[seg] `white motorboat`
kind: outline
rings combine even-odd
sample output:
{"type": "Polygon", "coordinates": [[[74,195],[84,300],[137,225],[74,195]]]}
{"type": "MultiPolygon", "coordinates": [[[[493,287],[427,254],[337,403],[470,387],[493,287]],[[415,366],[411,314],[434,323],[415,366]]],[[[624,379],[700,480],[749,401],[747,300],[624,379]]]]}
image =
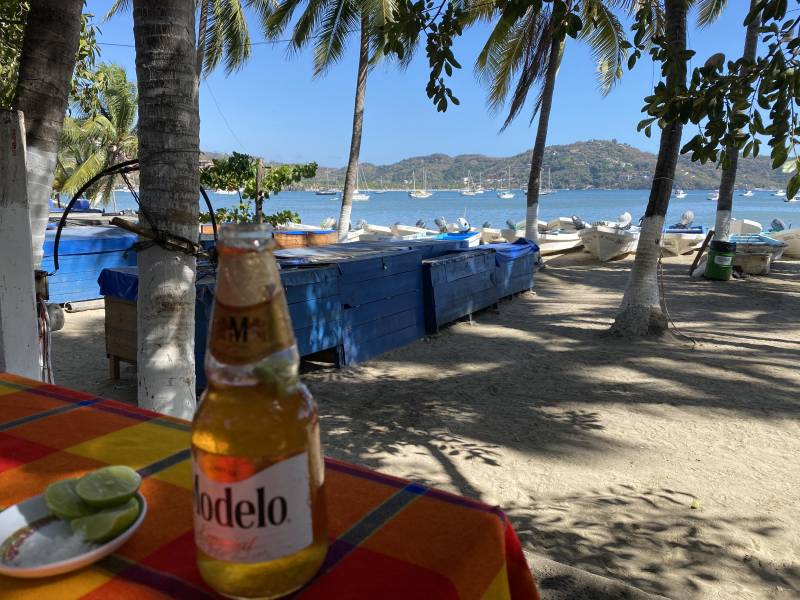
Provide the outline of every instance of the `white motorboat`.
{"type": "Polygon", "coordinates": [[[413,190],[409,191],[409,197],[416,199],[424,199],[429,197],[433,194],[426,189],[426,171],[423,165],[423,185],[422,189],[416,189],[415,174],[412,170],[412,180],[413,190]]]}
{"type": "Polygon", "coordinates": [[[571,250],[579,249],[584,243],[578,231],[549,231],[538,235],[538,243],[540,250],[540,254],[543,256],[567,252],[571,250]]]}
{"type": "Polygon", "coordinates": [[[585,251],[590,253],[601,262],[605,262],[635,252],[640,234],[640,229],[630,225],[632,219],[630,213],[626,212],[621,215],[616,222],[605,221],[596,223],[589,227],[576,232],[583,242],[585,251]]]}
{"type": "Polygon", "coordinates": [[[217,195],[231,195],[238,194],[238,190],[234,189],[235,190],[219,189],[215,189],[213,193],[217,195]]]}
{"type": "Polygon", "coordinates": [[[730,225],[730,234],[756,234],[762,232],[763,228],[761,223],[746,219],[739,220],[732,217],[730,225]]]}
{"type": "Polygon", "coordinates": [[[719,190],[716,190],[708,194],[707,199],[714,201],[718,201],[719,199],[719,190]]]}
{"type": "Polygon", "coordinates": [[[560,217],[547,222],[547,230],[576,231],[575,223],[572,217],[560,217]]]}
{"type": "Polygon", "coordinates": [[[422,227],[406,225],[398,223],[391,227],[391,231],[398,236],[413,236],[417,238],[423,238],[438,235],[439,232],[422,227]]]}
{"type": "Polygon", "coordinates": [[[745,191],[740,194],[743,197],[752,197],[755,195],[753,190],[751,189],[746,189],[745,191]]]}
{"type": "Polygon", "coordinates": [[[674,194],[676,199],[683,199],[687,197],[687,193],[682,189],[677,189],[674,194]]]}
{"type": "Polygon", "coordinates": [[[732,264],[739,267],[746,273],[754,275],[764,275],[769,274],[772,262],[781,258],[789,244],[785,242],[763,234],[746,234],[742,235],[732,235],[730,241],[736,243],[736,253],[732,264]]]}
{"type": "Polygon", "coordinates": [[[498,228],[485,227],[480,229],[481,235],[481,244],[487,244],[507,241],[502,234],[502,230],[498,228]]]}
{"type": "Polygon", "coordinates": [[[784,197],[787,195],[786,194],[785,190],[781,189],[779,189],[772,194],[772,196],[777,197],[784,197]]]}
{"type": "Polygon", "coordinates": [[[662,235],[661,242],[662,251],[664,255],[678,256],[692,252],[701,245],[706,236],[706,230],[702,226],[685,229],[670,228],[665,230],[662,235]]]}
{"type": "Polygon", "coordinates": [[[794,229],[790,228],[779,231],[773,231],[765,232],[766,235],[774,239],[785,243],[786,245],[783,252],[787,257],[800,258],[800,229],[794,229]]]}

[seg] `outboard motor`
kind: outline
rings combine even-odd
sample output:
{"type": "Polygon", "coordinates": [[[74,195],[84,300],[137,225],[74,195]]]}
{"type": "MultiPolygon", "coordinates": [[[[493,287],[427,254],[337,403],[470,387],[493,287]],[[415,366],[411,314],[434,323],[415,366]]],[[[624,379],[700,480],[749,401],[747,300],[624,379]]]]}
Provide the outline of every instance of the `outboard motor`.
{"type": "Polygon", "coordinates": [[[415,225],[415,226],[419,228],[425,229],[427,228],[426,223],[424,220],[420,219],[418,219],[415,225]]]}
{"type": "Polygon", "coordinates": [[[786,229],[785,223],[780,219],[776,218],[771,221],[771,227],[770,231],[775,232],[782,231],[786,229]]]}
{"type": "Polygon", "coordinates": [[[336,223],[335,217],[329,216],[322,221],[321,226],[324,229],[329,229],[333,228],[336,223]]]}
{"type": "Polygon", "coordinates": [[[485,221],[482,226],[482,228],[487,229],[492,227],[492,226],[491,222],[487,221],[485,221]]]}
{"type": "Polygon", "coordinates": [[[686,210],[682,215],[679,222],[671,226],[671,229],[687,229],[691,228],[695,216],[692,210],[686,210]]]}
{"type": "Polygon", "coordinates": [[[573,225],[576,230],[579,230],[586,229],[588,226],[582,219],[575,215],[572,215],[571,218],[573,225]]]}
{"type": "Polygon", "coordinates": [[[617,227],[621,229],[629,229],[631,225],[632,221],[632,215],[627,211],[618,216],[617,222],[617,227]]]}
{"type": "Polygon", "coordinates": [[[439,230],[440,233],[447,233],[447,222],[445,218],[441,216],[438,216],[434,221],[439,230]]]}
{"type": "Polygon", "coordinates": [[[506,222],[507,227],[512,230],[516,230],[516,224],[513,220],[509,219],[507,219],[506,222]]]}
{"type": "Polygon", "coordinates": [[[368,225],[368,223],[365,219],[361,219],[357,222],[356,227],[356,229],[366,229],[368,225]]]}
{"type": "Polygon", "coordinates": [[[457,226],[460,233],[466,233],[470,231],[471,227],[469,221],[463,217],[459,217],[456,221],[457,226]]]}

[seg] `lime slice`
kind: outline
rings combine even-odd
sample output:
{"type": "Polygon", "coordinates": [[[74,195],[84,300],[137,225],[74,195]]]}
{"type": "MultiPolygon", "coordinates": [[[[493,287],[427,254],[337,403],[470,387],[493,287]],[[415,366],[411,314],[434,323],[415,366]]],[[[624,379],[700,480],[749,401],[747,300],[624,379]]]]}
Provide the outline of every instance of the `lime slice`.
{"type": "Polygon", "coordinates": [[[125,503],[135,495],[141,483],[141,478],[137,472],[127,466],[117,465],[102,468],[92,472],[88,473],[78,480],[75,490],[78,496],[89,505],[102,508],[117,506],[125,503]]]}
{"type": "Polygon", "coordinates": [[[89,515],[93,513],[97,510],[83,501],[77,494],[75,490],[78,479],[67,479],[50,484],[45,491],[45,502],[52,514],[64,520],[69,520],[89,515]]]}
{"type": "Polygon", "coordinates": [[[73,531],[83,535],[88,542],[105,543],[116,537],[126,530],[138,517],[140,510],[140,506],[137,498],[132,498],[120,506],[103,509],[94,514],[72,520],[70,524],[73,531]]]}

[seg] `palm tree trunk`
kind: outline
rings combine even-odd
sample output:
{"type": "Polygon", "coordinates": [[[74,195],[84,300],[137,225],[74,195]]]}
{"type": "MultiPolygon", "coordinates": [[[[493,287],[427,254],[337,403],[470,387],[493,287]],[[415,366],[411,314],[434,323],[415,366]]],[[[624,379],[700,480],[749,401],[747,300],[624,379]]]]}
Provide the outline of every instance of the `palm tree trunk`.
{"type": "MultiPolygon", "coordinates": [[[[667,124],[662,130],[658,157],[648,203],[643,221],[635,259],[620,310],[611,329],[614,333],[627,336],[643,336],[649,334],[664,334],[667,329],[667,320],[661,308],[661,298],[657,278],[657,266],[661,251],[660,244],[663,226],[672,188],[680,146],[683,125],[678,119],[667,124]]],[[[686,47],[686,21],[688,0],[666,0],[665,5],[666,34],[669,44],[671,68],[667,66],[666,87],[674,92],[686,83],[687,62],[681,57],[686,47]]]]}
{"type": "MultiPolygon", "coordinates": [[[[729,161],[722,170],[716,214],[715,233],[715,240],[728,241],[730,235],[730,231],[733,197],[737,172],[739,153],[738,148],[730,146],[726,150],[729,161]]],[[[755,62],[760,24],[760,19],[756,18],[747,26],[743,58],[751,63],[755,62]]],[[[749,11],[753,10],[758,0],[751,0],[749,11]]]]}
{"type": "MultiPolygon", "coordinates": [[[[141,225],[153,227],[196,241],[198,236],[199,144],[198,81],[196,66],[195,27],[195,0],[133,0],[134,31],[139,102],[139,118],[138,122],[141,206],[141,225]]],[[[138,320],[138,398],[140,406],[182,418],[192,418],[195,406],[194,315],[196,257],[153,246],[138,252],[139,287],[137,304],[138,320]]]]}
{"type": "Polygon", "coordinates": [[[18,82],[12,106],[24,113],[25,120],[27,151],[27,186],[32,238],[33,261],[35,268],[39,268],[42,262],[44,237],[49,215],[48,201],[51,194],[58,147],[61,136],[81,29],[82,0],[31,0],[26,25],[20,62],[18,82]]]}
{"type": "Polygon", "coordinates": [[[525,237],[538,243],[538,219],[540,182],[543,163],[556,77],[560,62],[563,38],[555,37],[552,38],[543,88],[536,137],[531,159],[531,166],[528,183],[525,237]]]}
{"type": "Polygon", "coordinates": [[[361,19],[360,48],[356,92],[355,96],[351,143],[348,163],[346,171],[338,229],[339,240],[344,240],[349,230],[352,207],[352,197],[357,184],[357,174],[362,136],[363,120],[366,87],[369,63],[369,37],[368,33],[369,21],[367,14],[363,13],[361,19]]]}
{"type": "Polygon", "coordinates": [[[198,30],[196,62],[196,68],[198,79],[200,79],[202,75],[205,50],[205,37],[207,29],[209,4],[212,0],[200,0],[200,7],[198,30]]]}

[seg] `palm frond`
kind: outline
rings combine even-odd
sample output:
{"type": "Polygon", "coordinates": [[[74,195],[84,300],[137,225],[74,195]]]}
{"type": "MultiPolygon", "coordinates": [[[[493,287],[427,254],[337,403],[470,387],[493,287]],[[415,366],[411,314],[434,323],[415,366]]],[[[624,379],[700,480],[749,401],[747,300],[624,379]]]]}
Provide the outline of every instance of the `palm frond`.
{"type": "Polygon", "coordinates": [[[624,65],[627,57],[627,52],[623,45],[626,40],[624,28],[618,19],[603,0],[584,0],[582,7],[582,13],[583,27],[580,35],[590,46],[597,65],[598,75],[598,82],[603,95],[608,94],[616,82],[622,77],[624,65]]]}
{"type": "Polygon", "coordinates": [[[309,0],[307,7],[300,16],[293,30],[292,36],[292,50],[298,50],[312,40],[314,36],[318,33],[319,24],[328,5],[325,0],[309,0]]]}
{"type": "Polygon", "coordinates": [[[103,19],[104,21],[108,21],[112,17],[118,14],[130,11],[132,0],[115,0],[113,4],[109,9],[103,19]]]}
{"type": "Polygon", "coordinates": [[[64,182],[61,187],[61,192],[68,194],[73,194],[82,187],[82,186],[106,167],[107,155],[105,148],[100,148],[93,153],[88,159],[79,164],[64,182]]]}
{"type": "Polygon", "coordinates": [[[344,52],[345,42],[348,35],[359,27],[360,15],[359,7],[354,0],[334,0],[326,6],[320,25],[319,35],[314,50],[314,76],[321,75],[341,58],[344,52]]]}
{"type": "Polygon", "coordinates": [[[727,0],[697,0],[698,14],[698,23],[700,27],[706,27],[713,23],[719,17],[726,7],[727,3],[727,0]]]}
{"type": "Polygon", "coordinates": [[[225,69],[229,73],[241,67],[250,55],[251,48],[248,28],[240,0],[214,0],[208,14],[208,19],[204,39],[204,59],[203,72],[210,73],[224,57],[225,69]]]}

